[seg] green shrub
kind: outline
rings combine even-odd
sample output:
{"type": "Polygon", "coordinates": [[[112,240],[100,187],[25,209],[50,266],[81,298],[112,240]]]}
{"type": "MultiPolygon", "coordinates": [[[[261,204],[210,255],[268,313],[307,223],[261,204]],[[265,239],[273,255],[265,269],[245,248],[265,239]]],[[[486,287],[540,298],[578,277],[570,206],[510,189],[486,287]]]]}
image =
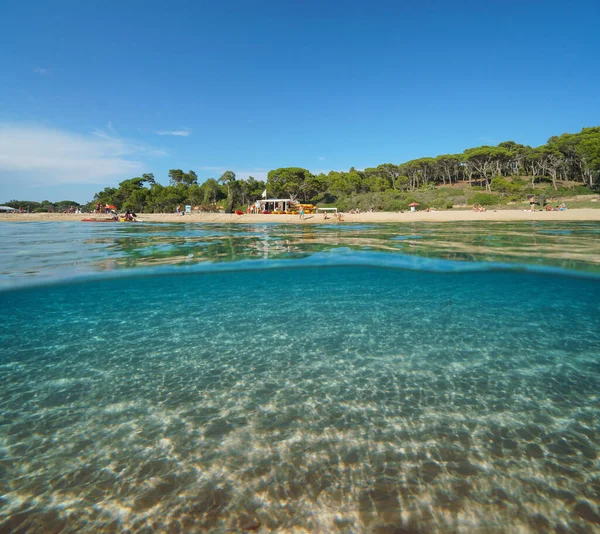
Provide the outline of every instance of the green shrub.
{"type": "Polygon", "coordinates": [[[410,209],[409,204],[416,202],[418,203],[420,208],[427,208],[429,205],[426,199],[420,198],[416,198],[410,195],[402,194],[403,195],[384,196],[382,208],[385,211],[406,211],[410,209]]]}
{"type": "Polygon", "coordinates": [[[495,192],[497,191],[503,193],[508,192],[509,182],[501,176],[495,176],[491,181],[490,185],[490,189],[495,192]]]}
{"type": "Polygon", "coordinates": [[[503,176],[497,176],[492,179],[490,186],[490,190],[505,193],[516,193],[521,190],[522,186],[515,182],[506,180],[503,176]]]}
{"type": "Polygon", "coordinates": [[[581,195],[589,195],[594,193],[588,186],[579,185],[572,188],[563,186],[559,186],[557,191],[552,190],[552,194],[558,196],[565,197],[581,195]]]}
{"type": "Polygon", "coordinates": [[[460,189],[444,186],[439,186],[437,189],[438,193],[441,195],[451,196],[455,196],[455,192],[458,192],[458,194],[462,194],[460,189]]]}
{"type": "Polygon", "coordinates": [[[592,192],[588,186],[582,185],[576,185],[572,190],[572,194],[575,195],[587,195],[592,194],[592,192]]]}
{"type": "Polygon", "coordinates": [[[482,193],[478,192],[473,195],[469,201],[470,204],[479,204],[485,206],[489,206],[499,204],[501,203],[501,199],[497,196],[492,194],[482,193]]]}
{"type": "Polygon", "coordinates": [[[460,188],[451,188],[445,189],[446,188],[440,190],[446,195],[446,196],[451,198],[464,197],[465,193],[464,189],[460,188]]]}
{"type": "Polygon", "coordinates": [[[419,186],[418,190],[419,192],[424,191],[435,191],[436,189],[436,185],[433,183],[426,183],[428,184],[423,184],[419,186]]]}
{"type": "Polygon", "coordinates": [[[519,177],[511,177],[511,182],[516,185],[522,188],[522,187],[526,186],[529,182],[519,177]]]}
{"type": "Polygon", "coordinates": [[[433,208],[442,209],[451,209],[453,206],[453,202],[448,199],[442,198],[438,198],[432,202],[430,206],[433,208]]]}

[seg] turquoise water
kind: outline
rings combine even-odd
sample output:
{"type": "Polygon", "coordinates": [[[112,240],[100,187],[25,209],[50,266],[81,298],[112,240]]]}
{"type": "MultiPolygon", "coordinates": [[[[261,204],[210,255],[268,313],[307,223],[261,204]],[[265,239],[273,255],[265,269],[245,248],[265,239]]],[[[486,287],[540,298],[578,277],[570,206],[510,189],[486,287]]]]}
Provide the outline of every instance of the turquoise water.
{"type": "Polygon", "coordinates": [[[592,532],[600,526],[600,295],[598,225],[516,225],[454,228],[431,225],[319,228],[269,226],[145,225],[128,229],[34,223],[0,226],[2,241],[10,252],[0,258],[0,381],[0,531],[164,532],[299,531],[324,532],[592,532]]]}
{"type": "Polygon", "coordinates": [[[597,222],[521,223],[476,223],[470,222],[448,223],[308,225],[301,226],[276,224],[234,225],[202,224],[89,224],[75,222],[71,223],[4,223],[0,225],[0,237],[4,253],[0,254],[0,288],[42,281],[52,281],[94,273],[119,272],[133,268],[151,268],[168,265],[183,269],[209,262],[234,262],[246,259],[272,261],[306,257],[316,253],[328,254],[335,251],[380,252],[391,254],[395,261],[407,263],[412,257],[421,269],[421,259],[440,259],[464,262],[499,262],[556,267],[572,271],[600,273],[600,226],[597,222]]]}

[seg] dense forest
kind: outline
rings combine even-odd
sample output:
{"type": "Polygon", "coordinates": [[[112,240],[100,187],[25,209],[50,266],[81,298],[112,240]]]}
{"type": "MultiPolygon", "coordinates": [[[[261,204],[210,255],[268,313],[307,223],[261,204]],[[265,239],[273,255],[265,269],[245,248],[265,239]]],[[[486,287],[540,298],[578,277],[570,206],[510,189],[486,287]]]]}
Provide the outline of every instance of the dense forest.
{"type": "MultiPolygon", "coordinates": [[[[131,209],[137,212],[173,212],[177,205],[191,205],[206,211],[241,209],[260,197],[265,188],[269,197],[291,198],[323,205],[334,205],[343,210],[354,208],[396,210],[406,209],[410,202],[419,201],[423,207],[449,208],[457,204],[477,203],[490,205],[524,200],[524,194],[531,193],[551,197],[559,194],[588,193],[598,190],[600,179],[600,127],[591,127],[574,134],[567,133],[549,138],[546,144],[534,148],[511,141],[502,142],[496,146],[483,146],[467,149],[462,153],[420,158],[399,164],[387,163],[363,170],[335,171],[315,175],[306,169],[293,167],[270,170],[266,182],[250,177],[246,180],[238,179],[233,171],[227,171],[218,178],[210,178],[199,184],[196,172],[174,169],[169,171],[169,185],[164,186],[157,182],[153,174],[147,174],[122,181],[118,187],[108,187],[97,193],[85,208],[90,209],[98,202],[116,205],[120,210],[131,209]]],[[[61,210],[67,205],[77,205],[68,201],[55,204],[44,202],[11,201],[5,204],[14,207],[26,205],[33,211],[61,210]]]]}

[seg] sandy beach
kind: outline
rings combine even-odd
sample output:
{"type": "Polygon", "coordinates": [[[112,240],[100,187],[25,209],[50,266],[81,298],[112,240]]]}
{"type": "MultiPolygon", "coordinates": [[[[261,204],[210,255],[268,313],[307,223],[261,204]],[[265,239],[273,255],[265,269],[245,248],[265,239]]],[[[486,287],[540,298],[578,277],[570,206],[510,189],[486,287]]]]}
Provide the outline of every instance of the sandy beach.
{"type": "MultiPolygon", "coordinates": [[[[581,208],[562,211],[554,211],[494,210],[483,212],[475,212],[468,210],[427,211],[405,212],[371,212],[356,214],[343,213],[343,222],[341,223],[331,216],[326,220],[323,214],[307,215],[301,220],[298,215],[268,215],[260,214],[254,215],[246,214],[242,215],[215,213],[200,213],[181,216],[174,213],[164,214],[138,214],[137,220],[141,222],[198,223],[226,223],[239,224],[262,223],[311,224],[375,223],[441,222],[482,221],[600,221],[600,209],[581,208]]],[[[70,222],[79,221],[83,218],[105,218],[101,215],[44,213],[39,214],[16,213],[12,214],[0,214],[0,222],[70,222]]]]}

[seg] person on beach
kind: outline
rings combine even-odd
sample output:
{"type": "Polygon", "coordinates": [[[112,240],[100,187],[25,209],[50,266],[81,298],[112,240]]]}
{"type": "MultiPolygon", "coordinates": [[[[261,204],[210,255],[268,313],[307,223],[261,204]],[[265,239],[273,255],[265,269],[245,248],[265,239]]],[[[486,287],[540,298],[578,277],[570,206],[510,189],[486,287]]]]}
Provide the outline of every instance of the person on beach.
{"type": "Polygon", "coordinates": [[[304,208],[301,204],[300,206],[299,213],[299,217],[300,219],[304,219],[304,213],[305,215],[304,208]]]}
{"type": "Polygon", "coordinates": [[[531,196],[529,200],[530,205],[530,209],[532,212],[535,211],[535,207],[536,201],[535,196],[531,196]]]}
{"type": "Polygon", "coordinates": [[[177,205],[176,211],[177,215],[181,215],[181,206],[179,205],[177,205]]]}

